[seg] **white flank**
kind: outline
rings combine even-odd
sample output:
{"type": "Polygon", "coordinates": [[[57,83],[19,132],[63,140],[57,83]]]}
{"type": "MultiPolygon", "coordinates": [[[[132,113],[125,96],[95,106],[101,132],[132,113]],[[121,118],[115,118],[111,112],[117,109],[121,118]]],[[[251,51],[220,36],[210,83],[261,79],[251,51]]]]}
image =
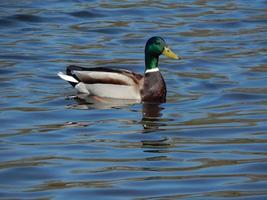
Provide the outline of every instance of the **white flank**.
{"type": "Polygon", "coordinates": [[[75,83],[78,83],[78,80],[77,80],[71,76],[65,74],[61,72],[57,72],[59,73],[57,75],[64,80],[75,83]]]}
{"type": "Polygon", "coordinates": [[[104,79],[119,80],[123,82],[125,82],[129,85],[135,85],[134,81],[132,79],[125,75],[113,72],[106,72],[90,71],[74,71],[74,72],[79,78],[79,74],[82,78],[82,76],[87,76],[96,79],[104,79]]]}
{"type": "Polygon", "coordinates": [[[146,73],[157,72],[159,71],[159,68],[153,68],[152,69],[148,69],[144,72],[146,73]]]}
{"type": "Polygon", "coordinates": [[[140,93],[138,88],[135,86],[116,85],[114,84],[85,84],[85,85],[88,90],[90,94],[101,97],[113,98],[122,99],[132,99],[140,101],[141,99],[140,93]]]}

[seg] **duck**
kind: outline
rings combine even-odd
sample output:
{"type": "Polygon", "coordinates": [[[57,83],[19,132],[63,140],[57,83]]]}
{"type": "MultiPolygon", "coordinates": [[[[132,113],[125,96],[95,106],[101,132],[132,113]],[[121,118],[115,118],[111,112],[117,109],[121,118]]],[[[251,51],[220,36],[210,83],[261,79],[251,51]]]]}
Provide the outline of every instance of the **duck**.
{"type": "Polygon", "coordinates": [[[80,93],[100,98],[107,98],[127,100],[133,100],[137,102],[154,102],[161,103],[166,102],[166,97],[167,91],[164,79],[159,69],[159,56],[164,55],[173,59],[182,59],[170,49],[163,38],[158,36],[154,36],[147,40],[144,51],[145,55],[145,70],[143,75],[138,73],[133,72],[126,69],[102,67],[89,68],[73,65],[67,66],[65,74],[59,71],[58,76],[62,79],[68,82],[80,93]]]}

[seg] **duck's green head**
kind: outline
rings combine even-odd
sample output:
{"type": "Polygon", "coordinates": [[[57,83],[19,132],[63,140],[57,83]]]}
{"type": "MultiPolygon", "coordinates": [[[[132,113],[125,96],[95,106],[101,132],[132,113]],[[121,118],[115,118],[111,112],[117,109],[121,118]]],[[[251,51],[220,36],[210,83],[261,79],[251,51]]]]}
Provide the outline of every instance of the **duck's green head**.
{"type": "Polygon", "coordinates": [[[181,59],[175,53],[170,50],[163,38],[157,36],[150,38],[147,42],[145,48],[145,53],[146,69],[150,69],[157,68],[158,66],[158,57],[162,54],[170,58],[177,59],[181,59]]]}

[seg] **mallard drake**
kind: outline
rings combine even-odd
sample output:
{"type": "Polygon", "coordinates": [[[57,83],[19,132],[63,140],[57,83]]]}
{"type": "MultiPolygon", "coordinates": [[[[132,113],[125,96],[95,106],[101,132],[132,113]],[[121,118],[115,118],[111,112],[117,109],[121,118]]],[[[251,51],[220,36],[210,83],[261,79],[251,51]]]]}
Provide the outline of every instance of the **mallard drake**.
{"type": "Polygon", "coordinates": [[[58,76],[63,79],[69,82],[72,86],[78,90],[78,92],[99,97],[123,99],[128,99],[135,100],[138,102],[166,102],[166,87],[165,82],[158,68],[158,59],[161,54],[174,59],[181,59],[177,55],[170,50],[163,38],[156,36],[149,39],[146,44],[145,49],[145,71],[143,75],[129,71],[125,69],[107,68],[102,67],[92,68],[86,68],[73,65],[68,66],[65,74],[59,71],[58,76]]]}

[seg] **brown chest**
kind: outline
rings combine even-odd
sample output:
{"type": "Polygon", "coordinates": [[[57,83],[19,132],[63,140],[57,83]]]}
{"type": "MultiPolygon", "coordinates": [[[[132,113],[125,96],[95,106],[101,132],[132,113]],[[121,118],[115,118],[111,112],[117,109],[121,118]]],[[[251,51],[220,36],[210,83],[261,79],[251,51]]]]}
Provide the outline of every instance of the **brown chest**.
{"type": "Polygon", "coordinates": [[[166,100],[166,88],[164,80],[160,72],[149,72],[151,73],[146,73],[144,77],[144,81],[143,88],[141,92],[142,100],[145,102],[165,102],[166,100]]]}

